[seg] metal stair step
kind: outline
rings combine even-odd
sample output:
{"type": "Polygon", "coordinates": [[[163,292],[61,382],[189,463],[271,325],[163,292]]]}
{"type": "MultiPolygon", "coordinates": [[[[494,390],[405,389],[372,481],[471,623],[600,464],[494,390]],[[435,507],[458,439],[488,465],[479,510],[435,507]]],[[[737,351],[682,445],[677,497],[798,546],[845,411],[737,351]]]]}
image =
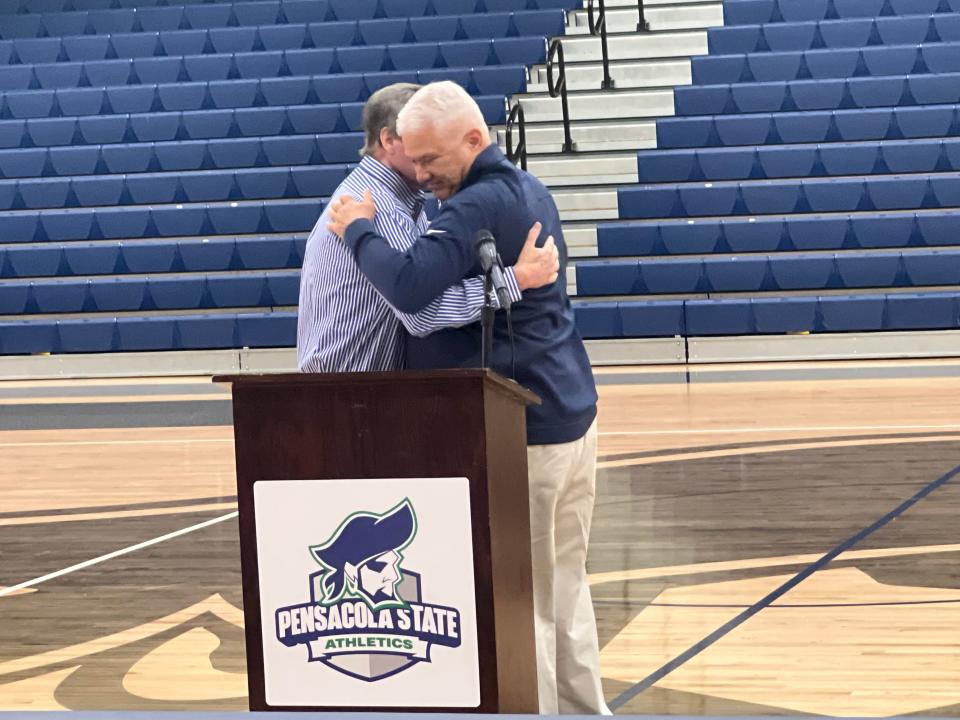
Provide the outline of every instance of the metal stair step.
{"type": "MultiPolygon", "coordinates": [[[[671,59],[647,61],[616,61],[610,64],[610,74],[616,88],[648,88],[687,85],[692,83],[691,63],[689,59],[671,59]]],[[[589,63],[568,63],[565,69],[568,91],[600,89],[603,79],[603,62],[591,62],[589,63]]],[[[548,73],[545,65],[536,65],[531,70],[531,80],[527,86],[527,93],[548,93],[548,73]]]]}

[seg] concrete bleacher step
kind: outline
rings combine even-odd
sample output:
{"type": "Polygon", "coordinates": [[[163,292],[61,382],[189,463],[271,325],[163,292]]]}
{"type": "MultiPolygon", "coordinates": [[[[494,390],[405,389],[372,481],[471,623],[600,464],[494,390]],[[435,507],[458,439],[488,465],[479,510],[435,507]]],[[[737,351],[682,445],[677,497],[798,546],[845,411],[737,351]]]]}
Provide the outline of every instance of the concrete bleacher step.
{"type": "Polygon", "coordinates": [[[555,190],[552,194],[559,210],[562,221],[615,219],[619,217],[616,190],[597,189],[589,188],[566,188],[555,190]]]}
{"type": "MultiPolygon", "coordinates": [[[[571,123],[571,135],[575,151],[610,151],[651,149],[656,147],[656,123],[651,121],[622,121],[618,122],[590,121],[571,123]]],[[[527,151],[529,155],[558,153],[562,151],[564,139],[563,127],[561,123],[527,124],[526,131],[526,141],[527,151]]],[[[506,147],[505,129],[499,126],[496,130],[496,139],[501,147],[506,147]]]]}
{"type": "MultiPolygon", "coordinates": [[[[692,81],[691,63],[689,59],[668,59],[647,61],[615,61],[610,64],[610,74],[616,88],[658,88],[680,85],[689,85],[692,81]]],[[[568,90],[594,90],[600,87],[603,80],[603,66],[601,62],[571,63],[566,66],[566,77],[568,90]]],[[[530,79],[527,84],[527,93],[541,93],[548,92],[548,73],[545,65],[535,65],[530,72],[530,79]]]]}
{"type": "Polygon", "coordinates": [[[528,171],[536,176],[548,187],[583,185],[584,179],[588,177],[592,185],[612,185],[638,182],[636,154],[632,153],[589,153],[579,152],[575,154],[559,155],[538,155],[528,159],[528,171]]]}
{"type": "MultiPolygon", "coordinates": [[[[671,58],[688,58],[695,55],[703,55],[708,53],[707,33],[701,29],[692,31],[671,31],[640,33],[634,32],[611,34],[608,37],[609,60],[629,60],[671,58]]],[[[598,61],[602,58],[600,38],[591,36],[566,36],[563,40],[565,61],[569,63],[598,61]]]]}
{"type": "MultiPolygon", "coordinates": [[[[673,89],[668,90],[656,90],[571,92],[568,97],[570,120],[625,119],[669,117],[674,115],[673,89]]],[[[562,119],[561,99],[541,94],[526,94],[518,98],[523,107],[527,122],[556,122],[562,119]]]]}
{"type": "MultiPolygon", "coordinates": [[[[723,25],[723,4],[718,2],[699,2],[690,4],[679,4],[645,7],[645,18],[651,30],[669,30],[712,27],[723,25]]],[[[629,32],[637,28],[639,14],[635,3],[633,7],[615,8],[608,7],[606,11],[606,20],[608,32],[629,32]]],[[[587,10],[576,10],[568,15],[567,35],[572,35],[589,33],[589,20],[587,10]]]]}

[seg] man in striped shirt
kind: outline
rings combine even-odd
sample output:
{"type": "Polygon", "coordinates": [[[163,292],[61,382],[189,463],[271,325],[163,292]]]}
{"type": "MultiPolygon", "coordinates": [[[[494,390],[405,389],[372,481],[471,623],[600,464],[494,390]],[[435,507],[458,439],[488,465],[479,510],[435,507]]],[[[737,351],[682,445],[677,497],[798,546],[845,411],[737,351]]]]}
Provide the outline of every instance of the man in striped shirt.
{"type": "MultiPolygon", "coordinates": [[[[297,348],[299,369],[304,372],[346,372],[394,370],[403,366],[406,332],[421,337],[443,328],[463,326],[478,321],[484,298],[482,277],[469,278],[451,286],[420,311],[409,315],[390,306],[360,271],[351,252],[340,238],[327,230],[329,208],[343,195],[362,196],[365,189],[370,189],[379,209],[374,223],[378,231],[395,250],[406,251],[429,227],[423,208],[424,195],[417,184],[415,170],[404,154],[402,142],[396,134],[396,117],[403,106],[420,86],[404,83],[386,87],[373,94],[364,108],[363,123],[366,139],[360,163],[340,185],[308,238],[300,285],[297,348]]],[[[523,290],[554,283],[559,269],[559,255],[551,239],[540,249],[534,244],[541,230],[538,223],[531,229],[530,238],[515,266],[504,273],[513,301],[520,301],[523,290]]]]}

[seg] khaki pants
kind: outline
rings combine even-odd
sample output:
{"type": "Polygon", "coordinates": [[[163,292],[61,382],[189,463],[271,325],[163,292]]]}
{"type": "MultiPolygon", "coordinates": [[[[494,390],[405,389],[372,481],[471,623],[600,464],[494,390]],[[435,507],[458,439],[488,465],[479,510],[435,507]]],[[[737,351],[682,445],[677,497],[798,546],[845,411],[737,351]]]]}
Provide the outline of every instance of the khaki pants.
{"type": "Polygon", "coordinates": [[[611,714],[604,701],[600,679],[599,654],[596,624],[586,573],[586,558],[595,494],[597,427],[596,420],[584,437],[566,444],[528,446],[534,604],[540,714],[611,714]]]}

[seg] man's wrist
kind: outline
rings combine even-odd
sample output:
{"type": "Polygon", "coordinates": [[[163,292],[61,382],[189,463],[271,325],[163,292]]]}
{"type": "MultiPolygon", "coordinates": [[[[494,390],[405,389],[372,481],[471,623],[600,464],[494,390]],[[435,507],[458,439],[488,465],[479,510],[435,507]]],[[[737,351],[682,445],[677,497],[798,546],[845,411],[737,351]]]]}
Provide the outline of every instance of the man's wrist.
{"type": "Polygon", "coordinates": [[[521,265],[516,265],[509,269],[513,273],[518,289],[522,291],[529,289],[531,280],[531,274],[528,267],[521,265]]]}

